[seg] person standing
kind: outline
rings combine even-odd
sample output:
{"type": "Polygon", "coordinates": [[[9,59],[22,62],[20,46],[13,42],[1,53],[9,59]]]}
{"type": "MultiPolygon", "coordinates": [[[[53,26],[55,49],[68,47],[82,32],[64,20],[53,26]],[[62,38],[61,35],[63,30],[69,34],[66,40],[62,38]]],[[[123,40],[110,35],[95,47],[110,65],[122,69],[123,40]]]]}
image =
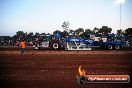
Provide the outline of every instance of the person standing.
{"type": "Polygon", "coordinates": [[[26,43],[23,38],[22,41],[21,41],[19,46],[21,47],[21,54],[25,52],[26,48],[26,43]]]}

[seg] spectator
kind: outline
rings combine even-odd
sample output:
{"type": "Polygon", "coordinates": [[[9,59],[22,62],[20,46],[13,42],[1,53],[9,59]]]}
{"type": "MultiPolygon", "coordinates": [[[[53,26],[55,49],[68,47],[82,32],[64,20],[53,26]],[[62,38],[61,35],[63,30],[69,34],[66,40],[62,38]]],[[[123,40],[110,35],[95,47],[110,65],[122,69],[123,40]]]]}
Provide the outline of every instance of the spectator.
{"type": "Polygon", "coordinates": [[[33,46],[33,42],[31,41],[29,42],[30,46],[33,46]]]}
{"type": "Polygon", "coordinates": [[[19,45],[21,48],[21,54],[25,52],[26,48],[26,43],[23,38],[19,45]]]}

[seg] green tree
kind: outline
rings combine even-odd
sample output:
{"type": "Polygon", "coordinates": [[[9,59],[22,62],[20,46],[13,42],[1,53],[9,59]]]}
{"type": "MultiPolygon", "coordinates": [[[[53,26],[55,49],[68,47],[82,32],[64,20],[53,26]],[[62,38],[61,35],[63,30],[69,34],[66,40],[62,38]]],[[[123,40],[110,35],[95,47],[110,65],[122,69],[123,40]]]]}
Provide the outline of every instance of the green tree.
{"type": "Polygon", "coordinates": [[[84,31],[88,34],[94,34],[94,32],[92,30],[88,29],[87,29],[84,31]]]}
{"type": "Polygon", "coordinates": [[[36,31],[35,36],[41,35],[37,32],[36,31]]]}
{"type": "Polygon", "coordinates": [[[98,33],[100,29],[96,27],[93,29],[93,32],[96,34],[98,34],[98,33]]]}
{"type": "Polygon", "coordinates": [[[83,32],[80,36],[81,38],[86,39],[89,37],[89,34],[94,34],[93,30],[87,29],[86,28],[85,32],[83,32]]]}
{"type": "Polygon", "coordinates": [[[24,36],[26,34],[22,31],[18,31],[17,33],[16,31],[16,35],[19,37],[20,36],[24,36]]]}
{"type": "Polygon", "coordinates": [[[73,30],[69,30],[69,35],[74,35],[75,31],[73,30]]]}
{"type": "Polygon", "coordinates": [[[62,28],[66,31],[68,32],[69,24],[68,20],[67,23],[65,20],[62,25],[62,28]]]}
{"type": "Polygon", "coordinates": [[[69,35],[67,31],[65,31],[65,30],[61,33],[63,38],[64,38],[69,35]]]}
{"type": "Polygon", "coordinates": [[[27,34],[29,35],[27,36],[33,36],[34,35],[33,32],[31,32],[27,34]]]}
{"type": "Polygon", "coordinates": [[[102,26],[102,28],[100,28],[99,33],[104,34],[106,34],[111,33],[112,29],[113,28],[108,28],[108,26],[102,26]]]}
{"type": "Polygon", "coordinates": [[[117,30],[117,34],[121,35],[123,31],[120,29],[121,30],[117,30]]]}
{"type": "Polygon", "coordinates": [[[127,36],[131,36],[132,38],[132,28],[129,28],[125,30],[125,35],[127,36]]]}
{"type": "Polygon", "coordinates": [[[75,33],[78,35],[82,34],[84,31],[84,29],[83,28],[79,28],[75,30],[75,33]]]}
{"type": "Polygon", "coordinates": [[[29,39],[33,38],[34,35],[33,32],[31,32],[27,34],[27,39],[28,39],[31,38],[29,39]]]}
{"type": "Polygon", "coordinates": [[[54,34],[61,34],[61,31],[57,30],[52,33],[54,34]]]}

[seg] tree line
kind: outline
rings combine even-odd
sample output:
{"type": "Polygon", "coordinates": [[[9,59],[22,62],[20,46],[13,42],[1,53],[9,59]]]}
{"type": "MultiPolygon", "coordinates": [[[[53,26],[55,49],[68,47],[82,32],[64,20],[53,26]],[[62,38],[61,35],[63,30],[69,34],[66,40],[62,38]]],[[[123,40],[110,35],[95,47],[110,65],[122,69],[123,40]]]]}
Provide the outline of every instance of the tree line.
{"type": "MultiPolygon", "coordinates": [[[[107,26],[102,26],[102,28],[98,28],[96,27],[92,30],[93,29],[88,29],[88,28],[84,30],[83,28],[79,28],[75,30],[69,29],[69,22],[64,21],[62,25],[62,27],[64,30],[63,31],[57,30],[53,31],[53,34],[60,34],[64,37],[70,35],[75,35],[80,36],[84,35],[84,36],[88,34],[99,35],[104,35],[108,34],[112,32],[112,28],[111,28],[107,26]]],[[[15,35],[14,34],[13,38],[24,37],[22,36],[29,38],[33,36],[44,35],[46,35],[45,31],[44,33],[35,32],[37,33],[29,32],[29,33],[21,31],[17,31],[15,35]]],[[[132,28],[129,28],[123,31],[122,29],[118,30],[117,29],[117,34],[120,35],[128,36],[132,37],[132,28]]],[[[5,36],[0,36],[3,37],[5,36]]]]}

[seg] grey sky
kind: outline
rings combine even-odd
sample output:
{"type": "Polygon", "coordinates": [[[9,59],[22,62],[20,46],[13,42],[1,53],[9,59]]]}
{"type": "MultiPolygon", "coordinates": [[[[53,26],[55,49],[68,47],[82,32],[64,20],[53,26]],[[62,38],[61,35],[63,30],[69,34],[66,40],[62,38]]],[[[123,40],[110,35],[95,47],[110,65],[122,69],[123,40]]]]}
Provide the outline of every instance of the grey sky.
{"type": "MultiPolygon", "coordinates": [[[[17,31],[21,30],[25,32],[37,32],[41,33],[44,32],[49,33],[53,33],[53,31],[58,30],[63,31],[62,26],[61,28],[63,21],[68,21],[70,24],[70,29],[76,30],[74,29],[81,28],[85,29],[89,28],[92,29],[95,27],[101,28],[103,26],[108,26],[112,28],[114,33],[116,30],[120,29],[119,24],[120,26],[120,5],[115,1],[117,0],[0,0],[0,31],[1,29],[0,35],[14,35],[17,31]]],[[[132,5],[132,0],[126,0],[122,5],[122,29],[124,30],[127,28],[132,28],[132,9],[131,11],[132,5]]]]}

